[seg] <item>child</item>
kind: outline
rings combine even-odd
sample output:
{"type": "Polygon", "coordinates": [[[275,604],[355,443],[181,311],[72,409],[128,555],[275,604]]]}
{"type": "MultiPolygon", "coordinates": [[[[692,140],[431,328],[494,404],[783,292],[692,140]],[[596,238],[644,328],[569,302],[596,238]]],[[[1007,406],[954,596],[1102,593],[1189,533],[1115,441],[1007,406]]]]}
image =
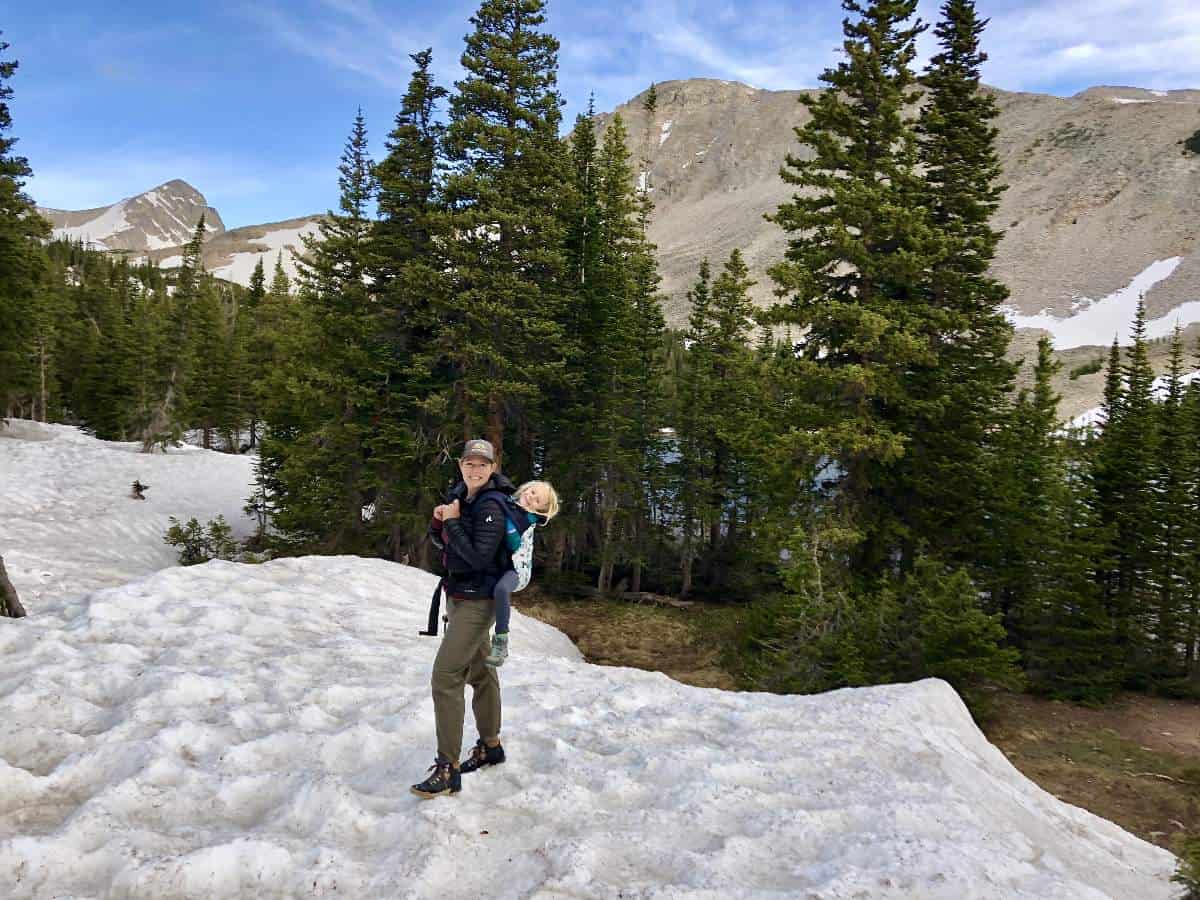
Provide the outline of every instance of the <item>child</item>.
{"type": "Polygon", "coordinates": [[[486,665],[493,667],[500,667],[508,656],[508,637],[511,609],[510,594],[526,587],[531,577],[534,528],[548,523],[559,511],[559,498],[553,487],[546,481],[532,481],[521,486],[513,496],[506,510],[506,528],[505,539],[512,558],[512,567],[501,576],[493,591],[495,614],[495,631],[486,665]]]}

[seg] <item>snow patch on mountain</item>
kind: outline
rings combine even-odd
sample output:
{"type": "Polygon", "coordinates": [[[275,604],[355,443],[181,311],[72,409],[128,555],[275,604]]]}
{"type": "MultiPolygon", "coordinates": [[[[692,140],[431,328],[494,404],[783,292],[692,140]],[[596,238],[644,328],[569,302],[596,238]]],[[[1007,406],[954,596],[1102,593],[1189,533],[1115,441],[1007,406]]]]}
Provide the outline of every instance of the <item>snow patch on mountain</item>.
{"type": "Polygon", "coordinates": [[[302,237],[315,236],[320,232],[318,222],[307,222],[301,226],[271,231],[252,240],[253,246],[258,249],[233,253],[228,262],[212,269],[212,275],[245,285],[248,284],[258,260],[262,258],[268,281],[276,260],[281,254],[285,272],[293,279],[299,274],[294,257],[304,252],[302,237]]]}
{"type": "MultiPolygon", "coordinates": [[[[1130,284],[1098,300],[1082,299],[1074,302],[1071,316],[1059,317],[1048,311],[1032,315],[1023,315],[1010,308],[1006,313],[1015,327],[1045,330],[1050,333],[1055,349],[1062,350],[1083,346],[1104,346],[1110,344],[1115,336],[1123,347],[1132,343],[1132,328],[1138,300],[1157,284],[1170,277],[1182,261],[1182,256],[1154,262],[1133,278],[1130,284]]],[[[1181,327],[1200,321],[1200,301],[1191,301],[1179,305],[1163,317],[1146,321],[1146,337],[1150,339],[1170,335],[1177,324],[1181,327]]]]}
{"type": "Polygon", "coordinates": [[[91,249],[108,249],[104,241],[132,227],[126,216],[126,206],[129,200],[122,200],[106,209],[96,218],[76,226],[53,228],[52,237],[82,242],[91,249]]]}

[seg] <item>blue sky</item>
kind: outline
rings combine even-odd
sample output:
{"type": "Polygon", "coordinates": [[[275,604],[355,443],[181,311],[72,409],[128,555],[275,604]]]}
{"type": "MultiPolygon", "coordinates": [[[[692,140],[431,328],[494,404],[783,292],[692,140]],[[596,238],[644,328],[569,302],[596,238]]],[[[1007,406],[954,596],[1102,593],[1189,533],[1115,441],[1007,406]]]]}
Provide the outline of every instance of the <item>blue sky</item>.
{"type": "MultiPolygon", "coordinates": [[[[0,18],[9,57],[20,60],[11,104],[18,147],[36,171],[28,189],[42,205],[74,209],[106,205],[175,177],[184,179],[202,191],[230,228],[323,211],[336,201],[335,166],[356,109],[362,105],[376,152],[381,148],[412,70],[408,53],[432,45],[435,75],[446,85],[462,75],[458,62],[476,0],[442,0],[434,5],[406,0],[255,0],[246,3],[127,0],[117,4],[60,0],[51,4],[15,0],[0,18]]],[[[598,110],[609,110],[655,81],[694,77],[721,77],[775,90],[815,86],[821,70],[836,60],[842,12],[836,0],[601,0],[549,0],[547,28],[560,39],[560,84],[569,123],[594,91],[598,110]]],[[[980,14],[992,19],[983,44],[991,56],[984,79],[1001,88],[1069,95],[1094,84],[1121,84],[1160,89],[1200,87],[1200,4],[1194,0],[978,0],[980,14]]],[[[936,20],[937,0],[922,0],[921,16],[936,20]]],[[[924,36],[923,52],[932,53],[932,35],[924,36]]]]}

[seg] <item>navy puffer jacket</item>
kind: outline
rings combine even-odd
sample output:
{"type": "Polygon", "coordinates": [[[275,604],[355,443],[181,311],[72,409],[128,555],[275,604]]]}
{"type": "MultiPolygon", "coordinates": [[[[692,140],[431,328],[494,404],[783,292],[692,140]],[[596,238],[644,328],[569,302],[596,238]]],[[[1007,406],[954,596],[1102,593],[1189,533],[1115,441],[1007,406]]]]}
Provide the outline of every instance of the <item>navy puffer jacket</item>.
{"type": "Polygon", "coordinates": [[[445,502],[460,501],[461,518],[445,520],[440,543],[435,532],[435,543],[443,544],[447,572],[446,587],[448,594],[490,596],[495,583],[508,566],[508,553],[504,542],[505,530],[505,512],[496,497],[483,497],[489,490],[512,494],[515,490],[513,483],[501,473],[497,473],[475,494],[475,499],[469,500],[465,483],[459,481],[449,493],[445,502]]]}

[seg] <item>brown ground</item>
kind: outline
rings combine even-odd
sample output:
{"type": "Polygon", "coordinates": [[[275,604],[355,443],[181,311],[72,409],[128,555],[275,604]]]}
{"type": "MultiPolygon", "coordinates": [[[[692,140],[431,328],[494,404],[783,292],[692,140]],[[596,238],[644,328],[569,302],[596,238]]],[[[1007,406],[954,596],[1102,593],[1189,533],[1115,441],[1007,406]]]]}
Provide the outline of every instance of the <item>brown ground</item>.
{"type": "MultiPolygon", "coordinates": [[[[997,694],[981,727],[989,738],[1023,774],[1060,799],[1091,811],[1156,844],[1170,849],[1173,836],[1182,830],[1200,830],[1200,703],[1129,694],[1102,708],[1090,708],[1018,694],[997,694]]],[[[680,681],[698,686],[737,689],[736,679],[721,668],[719,648],[699,625],[712,611],[700,605],[689,609],[670,609],[612,601],[552,599],[531,590],[513,599],[520,611],[559,628],[572,639],[590,662],[660,671],[680,681]]]]}

